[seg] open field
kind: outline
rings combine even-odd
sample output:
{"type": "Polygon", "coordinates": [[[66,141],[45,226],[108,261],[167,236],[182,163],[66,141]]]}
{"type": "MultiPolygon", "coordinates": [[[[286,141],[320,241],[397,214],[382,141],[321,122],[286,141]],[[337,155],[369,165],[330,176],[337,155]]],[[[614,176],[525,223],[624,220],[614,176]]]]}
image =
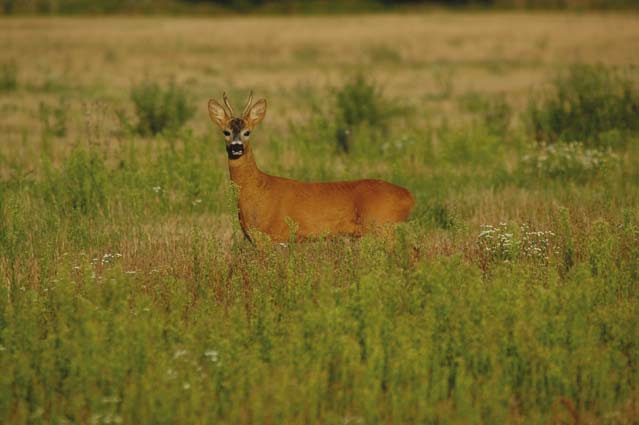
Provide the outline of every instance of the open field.
{"type": "Polygon", "coordinates": [[[417,423],[450,424],[637,424],[639,419],[639,118],[639,28],[636,12],[625,14],[501,13],[199,19],[191,18],[25,18],[0,21],[0,423],[23,424],[306,423],[329,424],[417,423]],[[268,100],[267,116],[252,138],[257,163],[265,172],[311,181],[381,178],[409,188],[418,200],[411,220],[390,234],[279,246],[259,238],[254,246],[245,241],[239,228],[222,137],[206,115],[206,102],[226,90],[239,109],[250,89],[268,100]],[[184,111],[185,123],[155,134],[139,117],[133,97],[146,101],[171,86],[169,116],[154,119],[162,125],[184,111]],[[346,154],[337,140],[343,129],[352,130],[346,154]],[[569,93],[553,105],[556,91],[569,93]]]}

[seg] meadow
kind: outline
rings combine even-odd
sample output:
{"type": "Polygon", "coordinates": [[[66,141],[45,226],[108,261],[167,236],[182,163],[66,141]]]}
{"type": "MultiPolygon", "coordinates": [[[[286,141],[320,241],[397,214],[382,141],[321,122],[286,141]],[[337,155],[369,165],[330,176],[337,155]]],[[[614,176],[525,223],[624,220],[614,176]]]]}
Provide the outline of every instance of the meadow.
{"type": "Polygon", "coordinates": [[[433,13],[417,15],[390,14],[314,17],[134,18],[0,18],[0,424],[378,424],[638,424],[639,416],[639,30],[635,13],[433,13]],[[266,119],[251,137],[258,166],[265,172],[314,182],[381,177],[410,189],[418,201],[410,220],[387,234],[279,245],[257,235],[254,245],[244,239],[236,218],[235,188],[230,184],[223,138],[207,117],[207,100],[227,92],[239,109],[250,90],[269,101],[266,119]]]}

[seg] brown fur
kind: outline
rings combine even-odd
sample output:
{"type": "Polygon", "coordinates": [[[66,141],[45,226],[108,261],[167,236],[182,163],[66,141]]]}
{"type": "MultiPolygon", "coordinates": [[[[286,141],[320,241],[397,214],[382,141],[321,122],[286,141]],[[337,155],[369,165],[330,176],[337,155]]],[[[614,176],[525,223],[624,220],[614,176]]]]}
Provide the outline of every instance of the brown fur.
{"type": "MultiPolygon", "coordinates": [[[[381,180],[360,180],[345,182],[321,183],[307,183],[266,174],[258,169],[248,140],[244,140],[244,154],[236,159],[229,159],[229,168],[231,180],[239,186],[239,217],[242,228],[247,235],[253,230],[257,230],[270,236],[273,241],[289,241],[291,231],[291,223],[294,223],[296,239],[304,239],[315,236],[342,235],[360,236],[380,225],[398,223],[407,219],[415,203],[414,198],[408,190],[381,180]]],[[[224,129],[235,120],[217,110],[218,102],[212,101],[208,103],[211,119],[224,129]]],[[[263,105],[261,114],[252,116],[249,107],[244,118],[244,128],[251,130],[263,118],[265,111],[265,103],[262,99],[263,105]]]]}

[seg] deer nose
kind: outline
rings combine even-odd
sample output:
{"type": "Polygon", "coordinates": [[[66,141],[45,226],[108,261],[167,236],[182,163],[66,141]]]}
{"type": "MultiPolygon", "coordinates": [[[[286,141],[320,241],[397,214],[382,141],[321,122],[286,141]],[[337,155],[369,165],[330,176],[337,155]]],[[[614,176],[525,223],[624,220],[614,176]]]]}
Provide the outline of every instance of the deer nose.
{"type": "Polygon", "coordinates": [[[244,145],[242,141],[238,140],[233,140],[230,145],[230,151],[235,154],[242,154],[244,150],[244,145]]]}
{"type": "Polygon", "coordinates": [[[241,141],[233,140],[226,148],[229,159],[236,159],[240,157],[244,154],[244,145],[241,141]]]}

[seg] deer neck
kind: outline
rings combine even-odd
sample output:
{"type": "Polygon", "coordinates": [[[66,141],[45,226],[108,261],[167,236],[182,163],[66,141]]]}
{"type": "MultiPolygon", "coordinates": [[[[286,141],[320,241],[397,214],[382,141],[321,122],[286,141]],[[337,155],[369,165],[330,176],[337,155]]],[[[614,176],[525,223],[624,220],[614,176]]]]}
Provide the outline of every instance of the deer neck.
{"type": "Polygon", "coordinates": [[[240,158],[228,160],[230,175],[231,180],[239,186],[240,191],[249,190],[261,186],[265,176],[258,168],[255,161],[251,147],[247,146],[244,153],[240,158]]]}

